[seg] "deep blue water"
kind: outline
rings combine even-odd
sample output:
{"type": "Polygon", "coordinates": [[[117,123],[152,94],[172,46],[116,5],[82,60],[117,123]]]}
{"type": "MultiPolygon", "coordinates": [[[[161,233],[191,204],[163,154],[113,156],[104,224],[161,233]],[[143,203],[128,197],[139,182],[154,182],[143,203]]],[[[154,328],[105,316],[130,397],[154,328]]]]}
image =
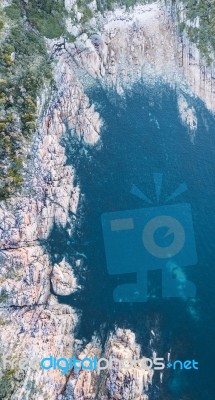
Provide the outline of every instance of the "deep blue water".
{"type": "Polygon", "coordinates": [[[89,148],[87,153],[83,151],[83,146],[75,139],[65,139],[68,156],[68,163],[75,166],[81,191],[85,195],[80,212],[81,221],[74,238],[69,238],[67,231],[54,228],[47,245],[54,262],[61,260],[63,255],[73,266],[77,251],[86,255],[83,259],[86,271],[75,269],[84,288],[79,293],[66,297],[61,297],[60,301],[70,304],[83,312],[77,335],[89,339],[95,331],[103,337],[115,324],[133,329],[137,334],[137,340],[141,343],[144,354],[150,354],[148,347],[150,328],[156,329],[159,334],[157,341],[157,350],[161,358],[171,348],[173,358],[190,359],[195,358],[200,364],[199,371],[188,371],[165,375],[164,391],[159,398],[179,400],[214,400],[215,387],[213,366],[215,330],[215,139],[214,118],[199,100],[188,99],[196,108],[198,119],[198,127],[194,143],[191,142],[188,129],[182,125],[178,112],[176,91],[164,86],[148,87],[136,87],[132,92],[127,93],[124,102],[114,93],[107,93],[98,86],[89,92],[90,99],[94,102],[104,121],[102,132],[102,148],[89,148]],[[135,209],[147,206],[144,202],[129,193],[133,183],[156,203],[153,177],[153,173],[163,173],[163,183],[160,202],[164,204],[165,198],[175,190],[181,183],[186,182],[189,190],[171,203],[191,203],[198,259],[198,264],[183,269],[189,279],[195,283],[197,290],[197,295],[194,301],[178,299],[165,300],[161,298],[161,290],[159,285],[161,274],[155,271],[150,274],[149,281],[152,287],[155,282],[157,286],[156,298],[144,303],[114,303],[113,298],[113,290],[120,282],[135,282],[135,274],[121,276],[112,276],[107,273],[107,269],[101,223],[101,215],[105,212],[135,209]]]}

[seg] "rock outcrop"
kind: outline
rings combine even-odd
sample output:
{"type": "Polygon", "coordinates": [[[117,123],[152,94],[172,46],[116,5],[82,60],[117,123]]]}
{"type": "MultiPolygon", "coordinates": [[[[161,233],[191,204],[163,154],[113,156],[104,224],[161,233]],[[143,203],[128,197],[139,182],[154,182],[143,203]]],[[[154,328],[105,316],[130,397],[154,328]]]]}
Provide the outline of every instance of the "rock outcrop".
{"type": "Polygon", "coordinates": [[[189,106],[186,99],[183,95],[179,95],[178,98],[178,107],[182,122],[184,124],[187,126],[188,126],[190,132],[191,140],[194,141],[196,129],[197,129],[197,118],[195,110],[193,106],[189,106]]]}
{"type": "Polygon", "coordinates": [[[199,97],[211,112],[215,111],[215,69],[213,60],[209,67],[195,44],[190,41],[186,33],[180,33],[178,25],[186,19],[186,14],[178,3],[173,4],[170,0],[166,5],[161,2],[138,6],[131,10],[119,9],[113,12],[107,12],[104,17],[98,18],[97,27],[98,32],[89,36],[85,34],[79,35],[75,44],[66,44],[66,48],[80,68],[84,68],[93,76],[101,79],[102,84],[116,87],[119,94],[123,94],[124,90],[142,79],[152,83],[162,80],[172,86],[176,86],[179,93],[188,93],[199,97]]]}
{"type": "MultiPolygon", "coordinates": [[[[96,370],[89,371],[81,369],[80,371],[75,370],[70,372],[70,376],[69,376],[65,390],[62,395],[58,395],[58,400],[89,400],[98,398],[99,392],[99,386],[100,378],[96,370]]],[[[78,355],[78,359],[82,360],[85,358],[90,358],[92,361],[96,356],[98,360],[102,353],[102,349],[100,344],[94,337],[94,340],[86,346],[82,352],[78,355]]]]}
{"type": "MultiPolygon", "coordinates": [[[[32,374],[32,366],[26,365],[26,360],[31,360],[34,354],[40,359],[51,354],[55,356],[66,355],[71,356],[74,338],[73,331],[77,321],[77,316],[71,307],[58,304],[56,298],[50,294],[51,280],[57,295],[63,293],[63,288],[68,293],[74,291],[76,287],[76,280],[66,264],[52,266],[48,255],[40,242],[47,239],[54,223],[64,227],[68,222],[70,209],[76,215],[80,190],[74,185],[75,173],[73,168],[65,165],[66,159],[65,150],[60,143],[62,136],[66,131],[66,122],[72,134],[76,134],[86,146],[96,144],[99,139],[99,131],[101,124],[98,115],[90,105],[87,97],[84,93],[83,88],[64,56],[62,56],[56,68],[55,75],[58,92],[54,94],[49,107],[41,119],[41,123],[32,145],[32,162],[26,166],[26,175],[22,193],[0,205],[0,276],[1,283],[0,294],[0,325],[1,357],[7,355],[6,369],[1,371],[0,381],[3,386],[9,374],[11,378],[4,395],[6,399],[54,399],[58,393],[63,390],[66,380],[59,372],[55,371],[47,374],[41,369],[37,359],[37,367],[32,374]],[[23,377],[20,365],[25,365],[23,377]]],[[[75,229],[75,215],[71,225],[71,231],[75,229]]]]}
{"type": "Polygon", "coordinates": [[[108,368],[98,373],[98,370],[88,371],[82,369],[79,371],[72,371],[67,383],[66,389],[63,395],[58,396],[58,400],[84,400],[88,399],[115,400],[148,400],[147,394],[149,386],[152,384],[153,370],[148,370],[135,365],[136,360],[141,360],[140,347],[136,342],[134,333],[129,330],[123,329],[116,329],[115,333],[110,335],[105,346],[103,355],[99,343],[95,341],[87,345],[83,352],[77,357],[81,360],[87,357],[93,360],[94,357],[101,358],[110,362],[108,368]],[[134,361],[134,366],[130,365],[126,365],[126,360],[134,361]],[[120,368],[120,361],[125,363],[126,368],[120,368]]]}
{"type": "Polygon", "coordinates": [[[117,329],[115,333],[111,336],[107,342],[105,350],[105,357],[108,359],[115,359],[112,369],[107,372],[106,376],[103,377],[101,385],[100,393],[102,399],[105,400],[111,399],[116,400],[121,399],[126,400],[130,400],[134,399],[139,400],[147,400],[148,398],[147,393],[149,386],[152,382],[153,370],[146,370],[143,368],[136,366],[129,367],[129,364],[126,369],[120,368],[118,363],[116,360],[141,360],[140,350],[140,346],[137,345],[135,338],[135,334],[129,330],[117,329]]]}
{"type": "MultiPolygon", "coordinates": [[[[179,68],[182,69],[185,80],[190,86],[195,96],[198,96],[205,104],[210,111],[215,112],[215,69],[214,54],[211,54],[211,62],[209,66],[207,61],[203,56],[195,43],[191,42],[186,31],[180,32],[179,23],[183,23],[198,29],[199,27],[199,21],[198,17],[193,21],[189,21],[187,17],[184,5],[182,2],[172,2],[172,0],[167,8],[175,27],[177,42],[177,60],[179,68]]],[[[209,49],[209,53],[211,53],[211,49],[209,49]]]]}
{"type": "Polygon", "coordinates": [[[52,286],[53,290],[56,295],[69,295],[73,293],[77,288],[77,282],[73,272],[69,264],[64,261],[66,260],[62,260],[62,262],[58,264],[55,264],[52,270],[51,279],[52,286]]]}

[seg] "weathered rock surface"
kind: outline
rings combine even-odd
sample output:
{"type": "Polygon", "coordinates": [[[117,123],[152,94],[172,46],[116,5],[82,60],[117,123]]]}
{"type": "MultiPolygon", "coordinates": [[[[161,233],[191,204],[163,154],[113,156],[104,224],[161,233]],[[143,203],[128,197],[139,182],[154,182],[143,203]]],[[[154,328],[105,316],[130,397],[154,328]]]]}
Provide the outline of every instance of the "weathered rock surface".
{"type": "Polygon", "coordinates": [[[189,105],[185,97],[181,94],[178,97],[178,107],[182,122],[183,122],[183,124],[187,125],[189,129],[192,141],[194,141],[196,129],[197,129],[197,116],[194,107],[189,105]]]}
{"type": "MultiPolygon", "coordinates": [[[[215,111],[215,55],[211,53],[211,64],[207,66],[207,60],[204,59],[196,45],[190,41],[187,34],[184,31],[183,34],[179,33],[179,29],[177,29],[178,33],[177,38],[177,61],[179,66],[182,70],[186,81],[191,87],[194,94],[204,101],[207,108],[213,112],[215,111]]],[[[199,23],[198,18],[192,22],[187,19],[186,10],[183,3],[176,3],[170,2],[169,11],[174,18],[175,28],[180,23],[186,22],[189,25],[198,28],[199,23]]]]}
{"type": "Polygon", "coordinates": [[[54,399],[63,389],[67,379],[57,371],[53,371],[49,374],[42,370],[37,359],[37,367],[32,373],[32,365],[26,365],[26,360],[31,360],[35,354],[40,360],[46,356],[71,356],[73,351],[73,331],[77,321],[77,316],[71,307],[58,304],[56,298],[50,295],[51,279],[57,294],[68,294],[76,289],[76,281],[71,271],[65,263],[53,267],[45,250],[41,245],[41,240],[47,240],[54,223],[64,227],[68,222],[70,209],[75,214],[71,226],[71,231],[74,231],[80,190],[74,185],[75,173],[73,168],[65,165],[66,159],[65,150],[60,143],[62,136],[66,131],[66,122],[73,135],[77,134],[85,146],[97,143],[99,139],[99,131],[101,124],[98,115],[90,105],[81,85],[73,71],[68,65],[68,61],[62,56],[55,70],[56,82],[58,92],[54,94],[49,107],[45,114],[41,119],[41,123],[32,145],[32,160],[30,165],[26,165],[26,178],[21,195],[0,204],[0,322],[1,357],[6,355],[12,361],[7,364],[7,371],[3,369],[0,373],[0,380],[2,384],[7,381],[6,377],[9,370],[11,378],[4,395],[4,399],[54,399]],[[13,370],[17,370],[18,378],[15,374],[13,370]]]}
{"type": "Polygon", "coordinates": [[[49,399],[55,398],[57,392],[63,389],[65,382],[65,378],[57,371],[51,370],[49,374],[45,373],[40,366],[40,362],[43,357],[48,357],[51,353],[56,357],[60,357],[63,349],[64,354],[69,356],[73,343],[73,331],[74,327],[77,322],[77,318],[70,306],[59,305],[54,297],[50,297],[46,305],[41,305],[18,308],[11,308],[9,314],[7,310],[1,311],[1,322],[5,320],[5,324],[0,333],[1,351],[4,356],[3,369],[1,368],[1,378],[4,382],[5,376],[5,369],[11,373],[10,387],[8,387],[4,398],[13,399],[49,399]]]}
{"type": "Polygon", "coordinates": [[[161,79],[173,86],[177,85],[179,91],[192,93],[203,100],[209,110],[215,111],[215,64],[207,65],[196,45],[190,41],[185,33],[179,35],[177,27],[178,23],[176,13],[179,17],[179,22],[183,22],[186,18],[185,12],[177,5],[173,6],[171,0],[166,6],[163,2],[137,6],[129,11],[120,9],[113,12],[107,12],[104,17],[100,17],[97,28],[98,32],[88,37],[86,34],[80,35],[75,45],[66,44],[66,48],[78,65],[86,70],[94,77],[100,78],[106,85],[116,87],[119,94],[123,94],[125,88],[142,79],[152,83],[161,79]]]}
{"type": "MultiPolygon", "coordinates": [[[[100,380],[97,371],[93,370],[94,371],[89,371],[81,369],[80,371],[75,370],[71,372],[64,392],[62,395],[58,396],[58,400],[85,400],[96,399],[99,395],[99,384],[100,380]]],[[[92,361],[96,356],[98,360],[101,357],[102,351],[100,343],[94,339],[91,343],[89,343],[86,347],[78,356],[79,361],[89,357],[92,361]]]]}
{"type": "MultiPolygon", "coordinates": [[[[152,382],[153,370],[149,370],[133,367],[124,370],[119,368],[119,365],[116,360],[113,367],[103,378],[100,391],[101,399],[106,400],[111,399],[116,400],[120,399],[127,400],[144,400],[148,399],[147,392],[149,386],[152,382]]],[[[105,350],[105,357],[108,359],[112,358],[117,360],[123,360],[127,359],[132,360],[141,360],[140,347],[136,342],[134,333],[129,330],[117,329],[115,334],[112,335],[107,342],[105,350]]]]}
{"type": "Polygon", "coordinates": [[[112,360],[112,364],[109,369],[102,371],[99,375],[97,370],[89,371],[84,370],[76,371],[72,371],[67,383],[66,389],[63,395],[59,396],[57,400],[83,400],[87,399],[116,400],[148,400],[147,391],[152,382],[153,370],[146,370],[132,366],[125,369],[120,369],[119,364],[119,360],[141,360],[140,347],[135,340],[135,334],[129,330],[123,329],[117,329],[115,333],[108,338],[103,355],[99,344],[94,341],[86,346],[85,350],[78,356],[80,360],[86,357],[93,359],[94,355],[98,359],[102,357],[108,360],[112,360]]]}
{"type": "Polygon", "coordinates": [[[55,264],[52,270],[51,279],[52,286],[53,290],[56,295],[69,295],[73,293],[77,288],[77,282],[73,272],[70,265],[63,260],[60,264],[55,264]]]}

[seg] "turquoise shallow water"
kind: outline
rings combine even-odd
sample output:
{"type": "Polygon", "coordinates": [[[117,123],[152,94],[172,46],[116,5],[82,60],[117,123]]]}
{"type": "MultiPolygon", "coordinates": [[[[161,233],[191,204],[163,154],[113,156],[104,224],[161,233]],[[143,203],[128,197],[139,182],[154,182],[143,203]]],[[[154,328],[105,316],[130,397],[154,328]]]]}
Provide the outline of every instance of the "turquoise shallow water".
{"type": "Polygon", "coordinates": [[[87,153],[82,151],[82,146],[74,139],[65,140],[68,156],[68,163],[74,165],[77,171],[77,179],[85,196],[81,215],[81,222],[73,239],[69,238],[67,231],[55,227],[47,244],[51,256],[55,262],[65,257],[73,265],[77,252],[85,255],[83,259],[86,271],[76,271],[84,289],[77,294],[67,297],[61,297],[60,301],[73,305],[83,313],[77,334],[89,340],[95,330],[103,338],[109,329],[113,329],[115,324],[133,329],[137,332],[137,340],[141,343],[144,354],[150,354],[148,347],[150,329],[154,328],[158,332],[157,349],[161,358],[171,347],[173,358],[190,359],[194,358],[199,361],[200,370],[171,373],[165,374],[164,391],[157,397],[174,400],[213,400],[215,390],[213,366],[215,327],[215,189],[215,138],[214,119],[199,100],[188,99],[196,108],[198,119],[198,128],[194,143],[191,142],[188,130],[181,123],[178,113],[176,92],[167,86],[147,87],[143,85],[126,94],[124,102],[114,93],[106,93],[98,86],[88,94],[105,122],[102,132],[102,147],[98,149],[88,149],[87,153]],[[182,269],[188,278],[195,283],[197,291],[196,298],[192,301],[177,299],[161,299],[160,272],[152,271],[149,278],[150,288],[156,286],[156,297],[145,303],[114,303],[113,298],[113,290],[121,282],[135,282],[135,274],[112,276],[107,273],[107,267],[101,221],[101,215],[106,212],[137,209],[147,205],[129,193],[133,183],[156,203],[153,177],[153,173],[163,173],[163,183],[161,195],[161,203],[184,181],[189,189],[176,199],[175,203],[187,202],[191,203],[198,259],[197,266],[189,266],[182,269]]]}

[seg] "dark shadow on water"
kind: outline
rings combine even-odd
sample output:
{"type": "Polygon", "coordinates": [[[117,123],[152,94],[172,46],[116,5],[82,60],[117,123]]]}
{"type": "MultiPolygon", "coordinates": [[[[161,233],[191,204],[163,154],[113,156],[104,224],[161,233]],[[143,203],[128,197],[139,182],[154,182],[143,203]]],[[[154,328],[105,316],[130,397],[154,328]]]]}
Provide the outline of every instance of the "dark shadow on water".
{"type": "MultiPolygon", "coordinates": [[[[188,129],[182,125],[178,113],[176,92],[168,87],[159,86],[155,88],[143,86],[137,87],[130,93],[126,94],[124,101],[113,92],[107,93],[98,86],[88,94],[104,121],[101,150],[90,148],[86,152],[76,138],[65,140],[68,158],[67,162],[75,167],[78,179],[84,198],[80,212],[82,223],[74,236],[70,238],[67,231],[55,226],[46,245],[53,262],[60,262],[64,256],[71,265],[75,265],[77,254],[82,260],[87,270],[75,270],[84,289],[70,296],[59,297],[59,301],[77,308],[82,314],[78,334],[82,338],[89,340],[94,332],[100,333],[101,337],[105,338],[107,332],[117,326],[130,328],[137,332],[137,340],[141,343],[144,353],[150,354],[148,347],[150,330],[159,326],[158,349],[160,357],[171,348],[177,358],[188,359],[198,359],[201,369],[195,373],[187,371],[180,376],[176,375],[166,383],[167,391],[165,399],[210,400],[214,399],[213,368],[209,358],[214,352],[215,325],[213,318],[215,314],[215,271],[214,267],[215,259],[215,144],[214,119],[199,100],[189,99],[196,109],[198,117],[198,128],[194,144],[191,143],[188,129]],[[180,299],[171,300],[152,299],[146,303],[114,303],[113,298],[113,289],[121,283],[135,282],[135,274],[111,276],[107,272],[101,221],[101,215],[106,212],[135,209],[148,206],[143,202],[129,193],[133,183],[141,190],[156,204],[153,174],[160,171],[164,175],[161,197],[161,204],[165,203],[165,198],[175,190],[182,182],[186,182],[189,190],[174,201],[178,203],[185,202],[191,203],[192,209],[198,256],[198,265],[184,268],[187,277],[196,284],[197,294],[196,304],[200,304],[200,312],[197,319],[192,318],[190,304],[180,299]]],[[[161,278],[159,271],[150,274],[149,284],[156,283],[158,297],[161,293],[161,278]]]]}

